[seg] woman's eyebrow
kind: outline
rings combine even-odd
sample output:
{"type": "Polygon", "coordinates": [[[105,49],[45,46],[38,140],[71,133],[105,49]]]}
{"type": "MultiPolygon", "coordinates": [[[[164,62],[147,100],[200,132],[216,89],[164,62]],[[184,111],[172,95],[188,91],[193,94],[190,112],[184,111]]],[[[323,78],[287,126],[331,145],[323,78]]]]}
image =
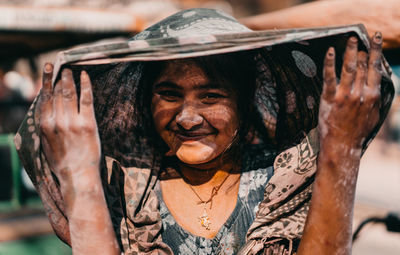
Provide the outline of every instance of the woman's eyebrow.
{"type": "Polygon", "coordinates": [[[194,86],[194,89],[199,90],[213,89],[217,89],[226,90],[224,87],[217,83],[207,83],[203,84],[198,84],[194,86]]]}
{"type": "MultiPolygon", "coordinates": [[[[160,89],[167,89],[165,88],[171,89],[182,90],[183,88],[177,84],[173,82],[167,81],[162,81],[162,82],[155,84],[154,87],[155,90],[160,89]]],[[[193,89],[198,90],[217,89],[225,90],[227,89],[217,83],[205,83],[203,84],[197,84],[193,86],[193,89]]]]}
{"type": "Polygon", "coordinates": [[[176,84],[172,82],[167,81],[163,81],[163,82],[158,83],[154,85],[154,89],[156,90],[157,89],[163,89],[161,88],[166,89],[164,88],[175,89],[182,90],[182,87],[181,87],[176,84]]]}

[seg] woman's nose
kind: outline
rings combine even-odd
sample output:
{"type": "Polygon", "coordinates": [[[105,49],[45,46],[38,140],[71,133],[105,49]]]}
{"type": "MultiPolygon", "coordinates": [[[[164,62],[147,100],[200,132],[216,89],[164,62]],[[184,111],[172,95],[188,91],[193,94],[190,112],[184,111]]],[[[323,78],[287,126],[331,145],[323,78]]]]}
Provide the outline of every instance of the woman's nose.
{"type": "Polygon", "coordinates": [[[198,112],[195,107],[191,106],[183,106],[181,111],[180,111],[176,117],[176,119],[177,125],[186,130],[192,130],[200,126],[203,122],[203,118],[198,112]]]}

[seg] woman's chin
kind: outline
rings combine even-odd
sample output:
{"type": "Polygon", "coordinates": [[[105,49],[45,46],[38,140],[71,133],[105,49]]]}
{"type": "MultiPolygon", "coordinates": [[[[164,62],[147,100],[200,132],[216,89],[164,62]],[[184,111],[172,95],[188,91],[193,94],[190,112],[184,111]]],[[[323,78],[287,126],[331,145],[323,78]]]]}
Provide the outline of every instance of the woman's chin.
{"type": "Polygon", "coordinates": [[[216,158],[216,154],[214,148],[211,147],[203,144],[192,144],[188,145],[182,144],[178,149],[176,152],[176,157],[177,155],[178,159],[184,163],[192,165],[196,165],[206,163],[216,158]]]}

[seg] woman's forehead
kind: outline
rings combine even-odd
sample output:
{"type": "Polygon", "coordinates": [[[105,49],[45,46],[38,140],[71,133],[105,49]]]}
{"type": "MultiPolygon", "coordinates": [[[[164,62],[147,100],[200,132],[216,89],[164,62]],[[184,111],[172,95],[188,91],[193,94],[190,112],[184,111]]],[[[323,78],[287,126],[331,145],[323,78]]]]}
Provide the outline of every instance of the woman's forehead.
{"type": "MultiPolygon", "coordinates": [[[[173,84],[182,87],[190,86],[195,87],[210,85],[211,81],[207,74],[199,64],[195,61],[191,59],[184,59],[182,60],[176,60],[165,62],[159,76],[155,81],[154,85],[157,86],[162,83],[169,84],[173,84]]],[[[216,86],[216,84],[213,85],[216,86]]]]}
{"type": "Polygon", "coordinates": [[[160,74],[153,84],[155,87],[158,84],[167,82],[175,84],[179,86],[188,86],[192,87],[196,89],[217,89],[232,90],[232,84],[226,80],[222,78],[222,74],[217,78],[215,74],[210,75],[207,71],[205,66],[201,64],[201,62],[195,59],[190,58],[186,59],[173,60],[164,62],[161,69],[160,74]]]}
{"type": "Polygon", "coordinates": [[[205,72],[201,66],[193,59],[180,59],[176,60],[172,60],[168,61],[165,62],[161,71],[161,75],[179,75],[179,74],[191,72],[202,73],[206,76],[205,72]]]}

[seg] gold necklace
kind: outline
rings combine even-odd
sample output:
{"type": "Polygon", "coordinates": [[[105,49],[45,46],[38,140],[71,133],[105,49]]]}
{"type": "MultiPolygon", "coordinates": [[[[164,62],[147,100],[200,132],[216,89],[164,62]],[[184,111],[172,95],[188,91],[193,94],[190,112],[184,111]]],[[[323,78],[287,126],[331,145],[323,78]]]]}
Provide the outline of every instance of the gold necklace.
{"type": "Polygon", "coordinates": [[[201,226],[205,228],[206,230],[210,230],[211,220],[211,219],[207,212],[207,204],[210,203],[210,211],[212,208],[212,203],[213,199],[218,193],[218,192],[229,176],[231,172],[229,172],[222,182],[217,186],[213,187],[210,197],[208,200],[203,200],[190,184],[186,182],[189,187],[198,198],[200,201],[196,203],[199,204],[203,204],[204,206],[202,215],[198,217],[199,222],[201,226]]]}

